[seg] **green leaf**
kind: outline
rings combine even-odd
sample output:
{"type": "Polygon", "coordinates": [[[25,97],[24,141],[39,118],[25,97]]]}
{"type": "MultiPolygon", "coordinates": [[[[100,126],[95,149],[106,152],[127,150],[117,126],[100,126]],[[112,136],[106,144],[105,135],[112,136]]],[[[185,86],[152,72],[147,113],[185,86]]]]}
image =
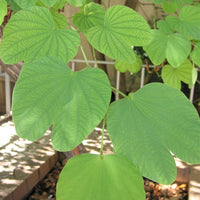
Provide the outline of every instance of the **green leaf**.
{"type": "Polygon", "coordinates": [[[127,71],[131,72],[132,73],[138,73],[136,72],[140,71],[142,63],[142,61],[140,57],[138,56],[136,56],[136,61],[133,63],[129,63],[122,61],[118,61],[120,60],[115,61],[115,65],[114,65],[116,69],[117,70],[123,73],[127,71]]]}
{"type": "Polygon", "coordinates": [[[17,11],[21,10],[21,9],[15,1],[16,0],[6,0],[8,5],[10,5],[10,7],[12,10],[16,12],[17,11]]]}
{"type": "Polygon", "coordinates": [[[176,11],[178,7],[176,3],[177,2],[166,2],[168,1],[164,2],[161,4],[162,9],[167,13],[172,13],[176,11]]]}
{"type": "Polygon", "coordinates": [[[4,0],[0,0],[0,25],[1,25],[4,19],[4,17],[7,13],[7,2],[4,0]]]}
{"type": "Polygon", "coordinates": [[[200,123],[197,111],[183,93],[176,89],[160,83],[153,83],[145,86],[132,95],[132,93],[126,98],[117,101],[111,104],[108,112],[107,127],[110,137],[113,143],[115,152],[124,155],[136,165],[142,173],[142,175],[160,183],[169,184],[175,180],[176,176],[176,167],[174,159],[170,152],[171,152],[184,161],[191,163],[200,163],[200,144],[199,146],[200,136],[199,132],[200,128],[200,123]]]}
{"type": "Polygon", "coordinates": [[[197,80],[198,76],[198,75],[197,71],[195,67],[193,67],[192,74],[189,84],[189,88],[191,89],[193,87],[197,80]]]}
{"type": "Polygon", "coordinates": [[[117,5],[118,6],[113,6],[109,8],[106,12],[104,20],[104,26],[93,27],[89,30],[86,36],[91,45],[99,51],[105,54],[111,58],[116,59],[127,62],[135,62],[135,57],[133,52],[132,45],[137,46],[142,46],[147,43],[151,40],[150,28],[146,21],[136,12],[128,7],[117,5]]]}
{"type": "Polygon", "coordinates": [[[54,5],[57,1],[58,0],[40,0],[45,6],[50,7],[54,5]]]}
{"type": "Polygon", "coordinates": [[[69,0],[56,0],[58,1],[54,4],[52,9],[59,10],[57,9],[62,9],[67,2],[69,0]]]}
{"type": "Polygon", "coordinates": [[[189,84],[192,76],[193,66],[189,60],[186,60],[183,64],[176,68],[175,68],[170,65],[165,65],[163,69],[162,68],[162,73],[161,75],[164,82],[166,84],[170,86],[174,87],[178,89],[181,89],[181,81],[182,81],[187,84],[189,84]]]}
{"type": "Polygon", "coordinates": [[[58,29],[66,29],[67,25],[68,25],[67,20],[65,16],[59,13],[53,13],[52,15],[54,20],[55,28],[58,29]]]}
{"type": "Polygon", "coordinates": [[[179,17],[180,21],[178,25],[176,26],[176,30],[183,34],[187,37],[191,39],[193,39],[200,40],[200,9],[199,7],[191,6],[185,6],[180,10],[179,17]]]}
{"type": "Polygon", "coordinates": [[[13,101],[13,117],[15,124],[16,130],[19,136],[31,140],[36,140],[41,137],[53,122],[53,127],[52,140],[53,146],[56,150],[63,151],[71,150],[80,143],[85,137],[89,135],[100,122],[107,111],[110,99],[111,89],[109,81],[106,75],[102,70],[95,68],[74,72],[65,65],[61,60],[55,58],[45,57],[30,63],[24,65],[14,90],[13,101]]]}
{"type": "Polygon", "coordinates": [[[170,34],[174,32],[171,28],[169,24],[168,24],[166,20],[160,20],[157,22],[157,26],[159,30],[160,31],[166,34],[170,34]]]}
{"type": "Polygon", "coordinates": [[[85,0],[68,0],[68,1],[71,5],[76,7],[80,7],[92,1],[92,0],[91,1],[85,0]]]}
{"type": "Polygon", "coordinates": [[[200,42],[196,44],[193,51],[191,52],[190,57],[193,62],[199,67],[200,67],[200,42]]]}
{"type": "Polygon", "coordinates": [[[143,180],[137,168],[129,161],[123,157],[119,155],[114,154],[106,155],[101,160],[99,155],[89,154],[81,154],[83,155],[76,156],[69,160],[69,161],[61,172],[59,180],[58,180],[56,197],[60,200],[67,200],[65,199],[75,200],[79,199],[80,200],[123,200],[121,199],[132,200],[136,199],[139,200],[144,200],[145,196],[143,180]]]}
{"type": "Polygon", "coordinates": [[[55,56],[59,56],[67,62],[73,58],[77,53],[80,42],[79,34],[72,30],[61,29],[57,30],[56,29],[53,18],[51,14],[48,9],[41,7],[32,7],[27,9],[20,11],[13,16],[7,25],[4,30],[4,35],[1,42],[0,47],[0,52],[1,58],[4,63],[12,64],[21,61],[29,62],[44,56],[50,55],[55,56]]]}
{"type": "Polygon", "coordinates": [[[36,4],[37,0],[14,0],[18,5],[20,7],[23,9],[33,6],[36,4]]]}
{"type": "Polygon", "coordinates": [[[167,35],[162,32],[158,30],[152,30],[153,38],[149,44],[145,46],[144,45],[144,49],[147,53],[151,60],[155,65],[160,65],[167,57],[168,62],[173,66],[176,67],[182,64],[187,58],[190,52],[191,48],[191,46],[190,41],[185,38],[185,37],[178,33],[174,33],[169,35],[167,35]]]}
{"type": "Polygon", "coordinates": [[[105,24],[104,23],[104,19],[105,11],[101,5],[94,3],[88,3],[90,4],[86,4],[83,9],[79,12],[74,14],[72,17],[72,21],[75,26],[82,32],[86,33],[86,31],[90,28],[96,26],[105,24]]]}

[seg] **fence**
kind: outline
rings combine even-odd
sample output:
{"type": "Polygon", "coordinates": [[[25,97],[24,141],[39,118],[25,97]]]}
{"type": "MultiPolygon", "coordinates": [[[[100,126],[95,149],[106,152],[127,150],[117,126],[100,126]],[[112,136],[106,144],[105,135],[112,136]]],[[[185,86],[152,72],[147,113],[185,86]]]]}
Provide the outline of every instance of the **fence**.
{"type": "MultiPolygon", "coordinates": [[[[11,110],[11,94],[10,83],[10,79],[9,75],[5,72],[2,73],[0,67],[0,76],[4,77],[5,79],[5,95],[6,109],[6,113],[9,113],[11,110]]],[[[88,63],[94,65],[92,66],[97,67],[98,64],[113,65],[114,65],[114,62],[106,61],[100,61],[88,60],[88,63]]],[[[141,89],[144,85],[144,81],[146,69],[146,66],[144,65],[142,65],[141,72],[140,83],[140,87],[141,89]]],[[[84,60],[74,59],[70,61],[71,63],[71,67],[73,71],[76,71],[76,63],[85,63],[85,61],[84,60]]],[[[117,71],[116,78],[116,87],[119,91],[120,83],[120,73],[121,72],[117,71]]],[[[190,91],[190,96],[189,98],[191,102],[193,102],[194,92],[194,86],[193,86],[190,91]]],[[[119,98],[119,93],[118,94],[117,92],[115,97],[117,101],[119,98]]],[[[148,66],[152,68],[155,66],[148,66]]]]}

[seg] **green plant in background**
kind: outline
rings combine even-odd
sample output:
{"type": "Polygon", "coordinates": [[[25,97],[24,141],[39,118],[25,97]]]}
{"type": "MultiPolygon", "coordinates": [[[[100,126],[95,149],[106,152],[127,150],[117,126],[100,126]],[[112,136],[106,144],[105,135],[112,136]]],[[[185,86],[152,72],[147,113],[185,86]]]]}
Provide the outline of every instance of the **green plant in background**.
{"type": "MultiPolygon", "coordinates": [[[[0,57],[2,61],[9,64],[25,61],[14,90],[13,99],[13,117],[18,135],[29,140],[38,140],[53,123],[52,142],[54,148],[59,151],[68,151],[76,147],[103,120],[102,135],[102,143],[100,155],[85,154],[72,158],[63,169],[57,187],[57,199],[103,199],[107,200],[126,199],[144,200],[145,198],[142,176],[164,184],[171,184],[176,179],[176,166],[172,153],[184,161],[195,164],[200,162],[200,124],[199,117],[194,107],[184,95],[178,90],[182,81],[192,86],[196,80],[196,70],[193,65],[199,66],[200,8],[191,1],[155,1],[155,3],[162,3],[162,8],[166,11],[176,11],[175,7],[181,9],[175,15],[170,15],[165,19],[157,22],[158,29],[151,30],[146,21],[136,12],[128,7],[117,5],[106,9],[93,2],[85,0],[56,0],[52,1],[44,0],[37,1],[11,0],[6,2],[16,11],[4,29],[4,34],[0,46],[0,57]],[[115,60],[117,69],[124,72],[128,70],[133,73],[137,72],[141,65],[141,59],[133,52],[133,46],[142,46],[153,63],[158,66],[167,60],[162,70],[162,78],[166,84],[156,83],[146,85],[135,93],[131,93],[127,96],[111,86],[107,76],[102,70],[90,66],[85,55],[86,67],[78,72],[74,72],[66,65],[77,53],[79,45],[83,52],[80,42],[79,32],[83,32],[92,46],[100,52],[115,60]],[[73,27],[67,28],[68,24],[67,19],[58,12],[67,2],[73,6],[80,7],[80,11],[72,16],[73,27]],[[103,155],[103,139],[105,123],[114,146],[114,155],[103,155]],[[124,98],[110,104],[111,90],[120,92],[124,98]]],[[[5,14],[5,1],[1,0],[0,5],[2,11],[0,17],[2,21],[5,14]]]]}

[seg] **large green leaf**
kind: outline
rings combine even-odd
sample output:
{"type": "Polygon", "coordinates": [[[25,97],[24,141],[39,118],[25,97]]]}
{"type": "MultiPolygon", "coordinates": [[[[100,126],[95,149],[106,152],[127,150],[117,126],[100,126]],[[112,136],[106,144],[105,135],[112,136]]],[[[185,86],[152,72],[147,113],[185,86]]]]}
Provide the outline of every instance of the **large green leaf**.
{"type": "Polygon", "coordinates": [[[28,7],[34,6],[36,4],[37,0],[14,0],[18,5],[20,7],[23,9],[27,8],[28,7]]]}
{"type": "Polygon", "coordinates": [[[145,20],[136,12],[128,7],[117,5],[118,6],[113,6],[109,8],[106,12],[104,20],[104,25],[91,28],[87,34],[87,38],[92,45],[99,51],[114,59],[117,59],[122,61],[131,62],[135,62],[135,57],[132,49],[132,45],[137,46],[142,46],[147,43],[148,43],[151,37],[150,28],[145,20]]]}
{"type": "Polygon", "coordinates": [[[190,57],[193,62],[197,65],[198,65],[199,68],[200,66],[200,42],[196,44],[193,51],[191,52],[190,57]]]}
{"type": "Polygon", "coordinates": [[[35,140],[41,137],[53,122],[52,142],[55,149],[61,151],[65,151],[73,149],[77,145],[98,125],[106,113],[110,99],[111,88],[107,76],[102,70],[95,68],[74,72],[69,68],[60,59],[45,57],[23,66],[21,73],[14,90],[13,101],[13,117],[18,135],[23,138],[31,140],[35,140]]]}
{"type": "Polygon", "coordinates": [[[191,39],[193,39],[200,40],[200,7],[190,6],[184,6],[180,11],[179,15],[180,21],[179,23],[176,27],[177,31],[178,31],[186,36],[191,39]]]}
{"type": "Polygon", "coordinates": [[[83,155],[76,156],[69,160],[69,161],[61,172],[59,180],[58,180],[56,196],[58,200],[64,200],[68,199],[73,200],[135,200],[144,200],[145,198],[143,179],[138,170],[132,163],[123,157],[119,155],[115,154],[105,155],[102,160],[99,155],[89,154],[81,154],[83,155]]]}
{"type": "Polygon", "coordinates": [[[104,21],[104,19],[105,11],[101,5],[94,3],[88,3],[90,4],[86,4],[80,12],[74,14],[72,18],[73,23],[80,31],[85,33],[89,28],[100,25],[103,25],[104,21]]]}
{"type": "Polygon", "coordinates": [[[4,19],[5,14],[6,16],[7,10],[7,4],[6,0],[0,0],[0,25],[1,25],[4,19]]]}
{"type": "Polygon", "coordinates": [[[114,65],[117,70],[123,73],[127,71],[131,72],[132,73],[138,73],[136,72],[140,71],[142,65],[142,61],[140,57],[138,56],[136,56],[136,61],[132,63],[128,63],[123,61],[116,60],[115,63],[115,65],[114,65]]]}
{"type": "Polygon", "coordinates": [[[165,184],[170,184],[176,179],[176,167],[174,159],[171,152],[184,161],[191,163],[200,163],[200,147],[199,143],[200,139],[200,121],[196,110],[183,93],[176,89],[160,83],[153,83],[145,86],[133,94],[131,93],[128,97],[113,103],[111,105],[108,112],[107,127],[110,137],[113,143],[115,152],[124,155],[134,163],[139,169],[143,175],[155,181],[165,184]]]}
{"type": "Polygon", "coordinates": [[[189,84],[192,76],[193,66],[189,60],[186,60],[183,64],[176,68],[175,68],[170,65],[165,65],[163,69],[162,68],[162,73],[161,75],[164,82],[166,84],[170,86],[174,87],[178,89],[181,89],[181,81],[186,82],[184,83],[189,84]]]}
{"type": "Polygon", "coordinates": [[[147,53],[151,60],[155,65],[160,65],[167,57],[168,62],[173,66],[176,67],[181,65],[187,58],[189,54],[191,49],[191,45],[189,40],[188,40],[183,36],[181,34],[177,33],[170,34],[168,35],[158,30],[152,30],[153,38],[151,42],[149,44],[144,46],[144,49],[147,53]]]}
{"type": "Polygon", "coordinates": [[[177,2],[173,2],[169,1],[169,2],[166,1],[162,3],[161,6],[163,10],[167,13],[172,13],[176,11],[178,7],[179,6],[175,3],[177,2]]]}
{"type": "Polygon", "coordinates": [[[51,14],[48,9],[40,7],[33,7],[20,11],[13,16],[7,25],[4,30],[4,35],[2,41],[0,45],[0,51],[1,59],[6,63],[11,64],[16,63],[23,60],[24,61],[29,62],[43,56],[52,55],[59,56],[67,62],[73,58],[76,54],[78,50],[77,46],[80,44],[80,39],[78,33],[72,30],[60,29],[56,29],[53,18],[51,14]]]}
{"type": "Polygon", "coordinates": [[[58,29],[66,29],[67,25],[68,25],[67,20],[65,16],[59,13],[55,13],[57,12],[53,13],[52,14],[54,20],[55,28],[58,29]]]}

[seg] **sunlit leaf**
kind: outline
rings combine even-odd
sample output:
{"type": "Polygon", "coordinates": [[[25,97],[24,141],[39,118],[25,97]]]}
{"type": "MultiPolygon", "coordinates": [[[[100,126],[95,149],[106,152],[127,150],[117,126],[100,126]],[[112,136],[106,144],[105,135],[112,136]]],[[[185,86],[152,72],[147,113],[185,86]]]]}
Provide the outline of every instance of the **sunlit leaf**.
{"type": "Polygon", "coordinates": [[[178,89],[181,89],[181,81],[182,81],[187,84],[189,84],[192,76],[193,66],[189,60],[186,60],[183,64],[176,68],[175,68],[170,65],[165,65],[163,69],[162,68],[162,73],[161,75],[164,82],[166,84],[170,86],[174,87],[178,89]]]}
{"type": "Polygon", "coordinates": [[[102,70],[95,68],[74,72],[63,63],[62,60],[48,57],[44,57],[31,63],[24,65],[14,90],[13,101],[13,117],[15,124],[16,130],[19,136],[31,140],[38,140],[50,126],[53,122],[52,142],[55,149],[61,151],[73,150],[85,137],[89,135],[92,131],[100,122],[106,113],[110,99],[111,88],[107,76],[102,70]]]}
{"type": "Polygon", "coordinates": [[[76,7],[80,7],[90,2],[92,2],[92,0],[68,0],[68,1],[71,5],[76,7]]]}
{"type": "Polygon", "coordinates": [[[57,186],[56,198],[59,200],[67,200],[65,199],[75,200],[79,199],[80,200],[120,200],[124,199],[129,200],[144,200],[145,198],[144,187],[143,180],[137,168],[129,161],[123,157],[119,155],[114,154],[106,155],[101,160],[99,155],[85,154],[84,154],[71,158],[62,171],[59,178],[57,186]]]}
{"type": "Polygon", "coordinates": [[[55,28],[58,29],[66,29],[67,25],[68,25],[67,20],[65,16],[59,13],[53,13],[52,15],[54,20],[55,28]]]}
{"type": "Polygon", "coordinates": [[[142,175],[147,177],[157,182],[168,184],[172,183],[176,177],[176,167],[174,159],[170,152],[174,154],[182,160],[191,163],[200,163],[200,144],[199,146],[200,136],[199,132],[200,128],[200,121],[197,111],[183,93],[176,89],[160,83],[153,83],[145,86],[132,95],[132,93],[126,98],[117,101],[111,104],[108,112],[107,125],[108,132],[113,143],[115,152],[124,155],[136,165],[142,173],[142,175]]]}
{"type": "Polygon", "coordinates": [[[0,52],[1,58],[4,63],[12,64],[21,61],[29,62],[31,61],[47,55],[59,56],[67,62],[73,58],[77,53],[80,42],[79,34],[76,31],[63,29],[56,29],[53,18],[51,14],[48,9],[41,7],[33,7],[20,11],[14,15],[12,17],[7,25],[4,30],[4,35],[1,42],[0,47],[0,52]]]}
{"type": "Polygon", "coordinates": [[[167,13],[172,13],[176,11],[178,7],[179,6],[175,3],[177,2],[166,2],[168,1],[164,2],[161,4],[162,9],[167,13]]]}
{"type": "Polygon", "coordinates": [[[111,58],[116,59],[127,62],[135,62],[135,57],[133,52],[132,45],[137,46],[142,46],[147,43],[148,43],[151,38],[150,28],[145,19],[136,12],[128,7],[124,6],[116,5],[118,6],[113,6],[109,8],[106,12],[104,20],[104,25],[91,28],[89,30],[87,33],[87,38],[94,48],[95,48],[99,51],[105,54],[111,58]]]}
{"type": "Polygon", "coordinates": [[[7,13],[7,4],[6,0],[0,0],[0,25],[1,25],[4,19],[4,17],[7,13]]]}
{"type": "Polygon", "coordinates": [[[89,28],[100,25],[103,25],[104,21],[104,19],[105,11],[101,5],[93,3],[88,3],[90,4],[86,4],[83,9],[79,12],[74,14],[72,18],[73,24],[82,32],[86,32],[89,28]]]}

